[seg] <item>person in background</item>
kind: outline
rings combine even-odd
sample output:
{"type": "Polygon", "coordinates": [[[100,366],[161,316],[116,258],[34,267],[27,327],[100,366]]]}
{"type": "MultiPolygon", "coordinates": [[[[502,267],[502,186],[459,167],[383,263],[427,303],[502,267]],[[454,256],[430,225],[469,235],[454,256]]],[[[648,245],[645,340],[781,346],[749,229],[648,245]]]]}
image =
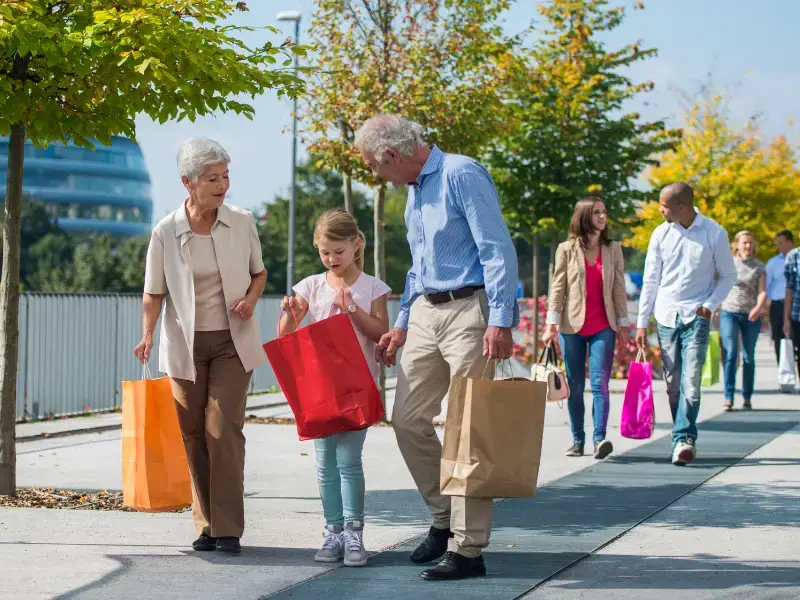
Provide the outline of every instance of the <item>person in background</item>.
{"type": "Polygon", "coordinates": [[[745,230],[737,233],[734,239],[734,262],[736,270],[736,280],[731,291],[721,306],[720,319],[720,335],[724,353],[724,392],[725,396],[724,409],[729,412],[733,407],[740,335],[742,342],[743,381],[742,386],[743,408],[750,409],[755,377],[755,347],[761,327],[761,317],[766,300],[766,270],[764,264],[755,257],[756,243],[751,233],[745,230]]]}
{"type": "Polygon", "coordinates": [[[155,225],[147,253],[143,305],[143,338],[133,352],[145,364],[149,359],[153,343],[153,332],[165,303],[161,327],[159,369],[169,375],[191,474],[193,497],[193,517],[198,537],[193,544],[194,550],[239,553],[244,524],[244,485],[245,439],[243,432],[247,394],[252,371],[267,360],[253,314],[267,277],[254,218],[251,212],[224,203],[230,185],[228,165],[231,158],[218,142],[206,139],[190,139],[182,143],[177,159],[181,180],[189,195],[177,209],[155,225]]]}
{"type": "MultiPolygon", "coordinates": [[[[285,313],[280,322],[280,336],[294,332],[297,324],[308,314],[310,323],[321,321],[335,314],[348,314],[375,381],[379,384],[380,367],[374,357],[376,344],[388,330],[389,319],[387,305],[390,289],[384,282],[363,272],[366,240],[353,216],[343,209],[331,209],[320,216],[315,224],[314,242],[326,271],[306,278],[293,287],[297,296],[284,298],[280,306],[285,313]]],[[[365,484],[362,455],[367,429],[361,429],[314,440],[319,488],[326,525],[323,531],[323,545],[314,557],[317,562],[334,563],[343,559],[345,567],[361,567],[368,562],[363,540],[365,484]]]]}
{"type": "Polygon", "coordinates": [[[598,198],[590,197],[577,202],[569,229],[569,240],[559,245],[556,253],[553,279],[548,298],[547,324],[542,339],[546,345],[552,343],[559,335],[570,389],[568,405],[574,444],[565,452],[568,457],[583,456],[585,440],[584,423],[585,406],[584,401],[587,349],[593,400],[593,449],[595,459],[603,459],[613,451],[612,441],[606,439],[609,410],[609,385],[617,333],[625,344],[628,340],[628,317],[624,273],[624,262],[621,245],[609,239],[605,204],[598,198]]]}
{"type": "Polygon", "coordinates": [[[484,167],[471,158],[445,152],[424,142],[422,126],[397,115],[382,115],[368,119],[355,135],[355,145],[373,174],[396,185],[409,187],[405,216],[412,259],[395,326],[379,342],[375,357],[389,365],[396,365],[398,349],[403,348],[393,410],[392,422],[400,451],[434,520],[428,535],[409,558],[417,565],[439,561],[437,565],[419,574],[425,580],[449,580],[483,576],[487,573],[482,552],[489,544],[493,511],[493,499],[441,495],[440,482],[442,446],[433,425],[453,376],[481,378],[489,359],[508,359],[513,352],[512,329],[519,323],[519,307],[516,297],[518,266],[516,251],[502,214],[499,198],[492,179],[484,167]]]}
{"type": "Polygon", "coordinates": [[[766,285],[768,308],[772,339],[774,344],[776,360],[780,362],[780,350],[781,340],[785,338],[784,329],[784,321],[786,286],[785,268],[787,254],[793,249],[793,234],[787,230],[783,230],[776,236],[775,241],[778,254],[770,259],[766,265],[766,285]]]}
{"type": "Polygon", "coordinates": [[[784,304],[784,323],[783,327],[784,335],[792,339],[794,347],[795,361],[800,372],[800,248],[795,248],[787,253],[785,261],[785,268],[786,288],[784,304]]]}
{"type": "Polygon", "coordinates": [[[685,465],[696,458],[697,420],[701,397],[700,386],[702,371],[708,349],[711,317],[731,290],[736,279],[736,271],[727,233],[719,224],[697,212],[694,207],[692,187],[683,182],[666,185],[659,196],[660,211],[666,222],[656,228],[651,237],[646,258],[636,340],[639,347],[645,349],[647,342],[647,328],[650,317],[655,313],[669,400],[674,423],[672,461],[676,465],[685,465]],[[715,271],[718,276],[715,284],[715,271]]]}

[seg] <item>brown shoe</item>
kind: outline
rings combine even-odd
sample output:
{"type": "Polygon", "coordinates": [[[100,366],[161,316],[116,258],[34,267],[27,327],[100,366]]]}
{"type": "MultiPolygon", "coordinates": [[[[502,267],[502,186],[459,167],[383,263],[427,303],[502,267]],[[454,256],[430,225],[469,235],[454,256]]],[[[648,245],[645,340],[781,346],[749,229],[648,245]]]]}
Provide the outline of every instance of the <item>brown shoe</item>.
{"type": "Polygon", "coordinates": [[[575,443],[566,451],[565,455],[569,457],[579,457],[584,455],[584,444],[579,443],[575,443]]]}

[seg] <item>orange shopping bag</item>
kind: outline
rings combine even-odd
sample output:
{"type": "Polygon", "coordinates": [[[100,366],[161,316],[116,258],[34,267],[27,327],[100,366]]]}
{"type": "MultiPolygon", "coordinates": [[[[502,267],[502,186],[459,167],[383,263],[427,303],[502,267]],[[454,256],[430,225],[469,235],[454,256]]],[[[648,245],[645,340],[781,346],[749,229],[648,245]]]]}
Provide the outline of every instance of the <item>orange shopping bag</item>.
{"type": "Polygon", "coordinates": [[[191,483],[187,459],[168,376],[151,380],[149,370],[145,365],[141,381],[123,381],[122,416],[122,472],[124,504],[137,510],[148,512],[164,512],[187,506],[192,502],[191,483]]]}

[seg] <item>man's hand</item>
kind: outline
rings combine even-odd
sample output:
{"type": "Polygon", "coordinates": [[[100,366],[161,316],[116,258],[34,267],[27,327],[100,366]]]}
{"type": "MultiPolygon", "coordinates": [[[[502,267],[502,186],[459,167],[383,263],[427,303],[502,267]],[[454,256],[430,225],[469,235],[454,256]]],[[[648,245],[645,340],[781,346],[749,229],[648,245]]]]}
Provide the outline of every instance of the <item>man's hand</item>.
{"type": "Polygon", "coordinates": [[[789,339],[791,338],[791,323],[789,319],[785,319],[784,322],[783,328],[783,332],[786,338],[789,339]]]}
{"type": "Polygon", "coordinates": [[[486,331],[484,338],[484,344],[483,355],[493,359],[507,359],[511,357],[513,349],[513,342],[510,328],[489,326],[486,331]]]}
{"type": "Polygon", "coordinates": [[[396,356],[398,350],[405,344],[407,337],[407,331],[399,328],[394,328],[382,336],[376,347],[375,354],[375,359],[379,362],[383,361],[388,366],[395,366],[397,361],[396,356]]]}
{"type": "Polygon", "coordinates": [[[638,328],[636,335],[636,343],[638,347],[643,350],[646,349],[647,343],[647,328],[638,328]]]}
{"type": "Polygon", "coordinates": [[[700,307],[695,314],[699,317],[704,318],[710,321],[712,317],[712,313],[708,309],[704,307],[700,307]]]}

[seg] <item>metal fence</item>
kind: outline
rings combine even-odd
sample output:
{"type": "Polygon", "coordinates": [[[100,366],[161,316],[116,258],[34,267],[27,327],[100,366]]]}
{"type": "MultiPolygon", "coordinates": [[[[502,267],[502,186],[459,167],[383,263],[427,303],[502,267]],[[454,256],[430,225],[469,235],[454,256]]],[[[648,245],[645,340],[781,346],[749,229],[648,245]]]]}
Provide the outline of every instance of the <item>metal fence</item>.
{"type": "MultiPolygon", "coordinates": [[[[87,295],[22,293],[20,301],[18,382],[17,387],[17,417],[21,420],[108,410],[118,407],[121,401],[121,381],[141,378],[141,366],[132,354],[133,348],[141,340],[141,294],[107,294],[87,295]]],[[[264,296],[259,301],[254,315],[259,325],[262,341],[274,340],[279,312],[280,296],[264,296]]],[[[250,386],[250,392],[267,391],[278,384],[269,365],[265,364],[254,372],[250,386]]],[[[399,300],[391,299],[389,303],[390,324],[394,323],[399,309],[399,300]]],[[[160,323],[156,330],[151,367],[158,364],[157,352],[160,323]]],[[[395,375],[391,369],[386,376],[395,375]]]]}

